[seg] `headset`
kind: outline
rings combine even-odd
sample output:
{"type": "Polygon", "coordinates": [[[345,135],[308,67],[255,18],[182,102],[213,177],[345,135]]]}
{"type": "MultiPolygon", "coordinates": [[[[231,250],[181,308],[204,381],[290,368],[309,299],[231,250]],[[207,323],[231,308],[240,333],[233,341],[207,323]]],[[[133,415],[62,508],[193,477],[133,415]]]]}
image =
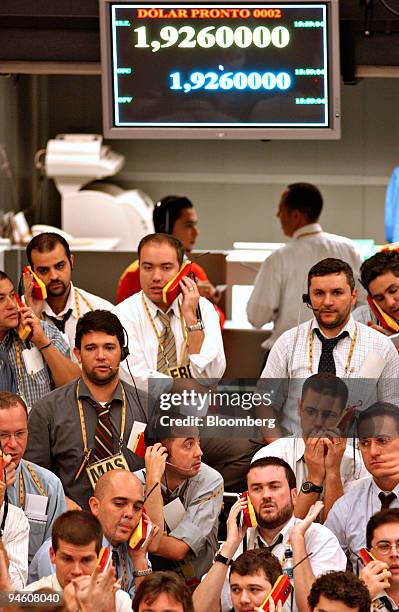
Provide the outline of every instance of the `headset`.
{"type": "Polygon", "coordinates": [[[153,213],[154,226],[158,227],[157,231],[168,234],[172,234],[173,228],[171,222],[171,210],[177,202],[180,202],[187,205],[182,208],[192,208],[193,206],[191,201],[186,196],[181,196],[169,195],[156,202],[153,213]]]}
{"type": "Polygon", "coordinates": [[[123,331],[123,344],[121,347],[121,361],[124,361],[130,354],[128,343],[128,335],[126,330],[124,326],[122,325],[121,324],[123,331]]]}

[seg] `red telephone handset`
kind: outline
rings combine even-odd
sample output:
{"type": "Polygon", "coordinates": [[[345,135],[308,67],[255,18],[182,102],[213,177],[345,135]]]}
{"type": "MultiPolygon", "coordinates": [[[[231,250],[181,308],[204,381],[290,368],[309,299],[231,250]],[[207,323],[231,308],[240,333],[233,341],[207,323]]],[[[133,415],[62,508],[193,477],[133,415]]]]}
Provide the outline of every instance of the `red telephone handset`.
{"type": "Polygon", "coordinates": [[[292,589],[289,578],[284,573],[278,577],[271,590],[269,594],[264,601],[260,607],[263,610],[268,611],[269,609],[270,600],[272,599],[276,607],[278,601],[281,601],[283,606],[286,601],[291,593],[292,589]]]}
{"type": "Polygon", "coordinates": [[[367,549],[363,547],[359,551],[359,556],[365,566],[370,562],[372,561],[376,561],[377,560],[371,552],[367,549]]]}
{"type": "Polygon", "coordinates": [[[181,292],[181,288],[179,283],[182,278],[189,275],[191,271],[191,262],[187,260],[183,262],[178,273],[163,287],[162,294],[162,298],[164,303],[168,305],[172,304],[172,303],[181,292]]]}
{"type": "Polygon", "coordinates": [[[97,562],[97,566],[100,574],[108,569],[108,568],[111,561],[111,552],[109,548],[107,547],[102,547],[99,554],[97,562]]]}
{"type": "Polygon", "coordinates": [[[134,550],[138,550],[143,547],[143,546],[146,541],[150,536],[152,529],[152,523],[146,523],[141,516],[139,523],[133,533],[129,541],[129,547],[134,550]]]}
{"type": "Polygon", "coordinates": [[[23,269],[23,273],[27,273],[27,272],[31,274],[33,278],[33,297],[39,300],[46,300],[47,296],[46,286],[40,278],[35,274],[30,266],[25,266],[23,269]]]}
{"type": "MultiPolygon", "coordinates": [[[[31,329],[30,325],[23,326],[20,322],[17,329],[17,333],[22,341],[28,340],[32,333],[32,327],[31,329]]],[[[15,299],[17,304],[18,310],[19,312],[21,308],[25,307],[25,305],[16,293],[15,292],[15,299]]]]}
{"type": "Polygon", "coordinates": [[[249,495],[248,491],[246,491],[241,494],[241,499],[247,501],[247,508],[244,508],[242,512],[244,524],[248,527],[257,527],[257,521],[254,509],[251,501],[249,495]]]}
{"type": "Polygon", "coordinates": [[[0,481],[4,482],[4,476],[5,464],[3,452],[0,449],[0,481]]]}

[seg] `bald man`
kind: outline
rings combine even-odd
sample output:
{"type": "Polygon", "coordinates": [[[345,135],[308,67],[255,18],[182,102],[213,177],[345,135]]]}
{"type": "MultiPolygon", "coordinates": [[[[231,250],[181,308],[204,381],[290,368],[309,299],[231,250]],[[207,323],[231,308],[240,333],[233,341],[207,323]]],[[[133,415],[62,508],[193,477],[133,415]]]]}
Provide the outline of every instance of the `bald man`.
{"type": "MultiPolygon", "coordinates": [[[[131,535],[138,525],[142,514],[144,500],[143,486],[139,480],[132,472],[124,470],[112,470],[101,476],[96,485],[93,496],[89,500],[90,511],[99,519],[104,533],[103,545],[110,548],[117,575],[121,580],[121,588],[133,597],[137,580],[152,572],[148,565],[146,550],[133,551],[128,545],[131,535]]],[[[55,568],[51,565],[49,557],[49,549],[51,541],[47,540],[39,550],[32,561],[29,572],[29,583],[55,572],[55,568]]]]}

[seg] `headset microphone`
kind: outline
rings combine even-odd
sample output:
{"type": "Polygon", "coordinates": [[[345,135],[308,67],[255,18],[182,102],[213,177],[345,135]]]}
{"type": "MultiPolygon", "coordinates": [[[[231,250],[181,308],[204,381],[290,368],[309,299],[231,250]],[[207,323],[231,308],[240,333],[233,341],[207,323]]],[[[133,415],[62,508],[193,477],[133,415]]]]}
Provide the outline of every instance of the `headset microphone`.
{"type": "Polygon", "coordinates": [[[302,302],[310,309],[315,313],[319,311],[321,309],[317,308],[314,308],[311,303],[310,297],[308,293],[304,294],[302,294],[302,302]]]}
{"type": "Polygon", "coordinates": [[[168,461],[166,461],[166,464],[176,468],[183,471],[192,471],[193,467],[189,468],[184,468],[168,461]]]}

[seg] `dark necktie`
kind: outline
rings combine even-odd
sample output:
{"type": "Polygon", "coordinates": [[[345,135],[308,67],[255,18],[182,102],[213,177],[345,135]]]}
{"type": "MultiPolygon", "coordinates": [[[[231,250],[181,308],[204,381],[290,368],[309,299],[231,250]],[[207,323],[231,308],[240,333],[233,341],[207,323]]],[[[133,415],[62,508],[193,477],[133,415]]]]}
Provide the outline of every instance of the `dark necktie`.
{"type": "Polygon", "coordinates": [[[59,319],[53,316],[47,315],[46,314],[47,318],[51,320],[53,324],[57,327],[60,332],[64,333],[65,331],[65,325],[72,313],[72,309],[68,309],[68,310],[63,316],[61,319],[59,319]]]}
{"type": "Polygon", "coordinates": [[[315,328],[315,332],[322,344],[322,352],[320,358],[318,369],[318,373],[322,373],[326,372],[334,374],[336,373],[336,369],[333,354],[333,350],[340,340],[348,336],[350,334],[346,331],[342,332],[340,335],[334,338],[326,338],[323,336],[318,328],[315,328]]]}
{"type": "Polygon", "coordinates": [[[101,460],[109,457],[114,454],[113,450],[112,427],[109,415],[111,405],[107,404],[103,406],[94,402],[94,406],[97,412],[97,418],[98,416],[95,432],[95,446],[93,452],[94,455],[97,460],[101,460]]]}
{"type": "Polygon", "coordinates": [[[118,551],[116,549],[112,549],[112,563],[115,569],[116,579],[118,578],[119,559],[118,551]]]}
{"type": "Polygon", "coordinates": [[[382,492],[380,492],[378,496],[381,502],[381,506],[380,510],[388,509],[389,508],[391,503],[396,497],[395,493],[392,492],[388,494],[387,495],[382,492]]]}
{"type": "Polygon", "coordinates": [[[257,542],[258,540],[258,547],[270,553],[272,553],[275,547],[283,542],[283,535],[284,534],[280,533],[276,541],[270,546],[265,545],[263,541],[258,537],[257,542]]]}
{"type": "Polygon", "coordinates": [[[382,596],[377,599],[382,602],[387,610],[390,612],[397,612],[398,608],[394,608],[391,603],[388,597],[386,596],[382,596]]]}

